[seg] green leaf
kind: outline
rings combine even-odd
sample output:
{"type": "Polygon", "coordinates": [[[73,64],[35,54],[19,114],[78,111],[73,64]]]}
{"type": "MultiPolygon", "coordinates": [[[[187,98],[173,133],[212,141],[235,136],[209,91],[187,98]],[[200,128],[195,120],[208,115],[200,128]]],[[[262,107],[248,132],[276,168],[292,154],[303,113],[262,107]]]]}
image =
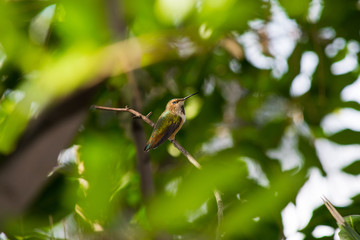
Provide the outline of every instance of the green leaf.
{"type": "Polygon", "coordinates": [[[281,0],[279,1],[282,6],[283,6],[290,17],[298,18],[299,17],[305,18],[305,17],[307,14],[309,6],[310,0],[290,0],[292,1],[285,0],[281,0]]]}
{"type": "Polygon", "coordinates": [[[349,0],[345,1],[331,0],[326,2],[319,24],[321,26],[327,27],[330,26],[336,31],[336,35],[342,37],[349,39],[354,39],[358,37],[359,27],[352,24],[354,22],[359,22],[360,18],[359,11],[357,7],[358,1],[356,0],[349,0]]]}
{"type": "Polygon", "coordinates": [[[360,132],[355,131],[348,129],[344,129],[346,130],[341,131],[330,136],[329,139],[330,140],[336,143],[344,145],[357,144],[360,142],[360,132]]]}
{"type": "MultiPolygon", "coordinates": [[[[201,171],[194,169],[188,174],[186,174],[182,181],[176,187],[173,191],[175,195],[170,195],[165,192],[157,196],[152,202],[149,208],[148,214],[150,219],[151,225],[156,229],[167,229],[173,231],[179,231],[184,228],[192,228],[193,226],[188,220],[189,215],[210,199],[210,201],[215,201],[213,191],[215,188],[225,192],[231,189],[236,189],[246,181],[247,174],[245,162],[236,160],[232,151],[224,151],[212,157],[205,162],[203,160],[203,167],[201,171]]],[[[183,176],[185,173],[179,173],[183,176]]]]}
{"type": "Polygon", "coordinates": [[[347,226],[345,223],[345,226],[340,226],[340,229],[339,236],[341,240],[360,240],[359,229],[360,231],[360,215],[352,215],[344,217],[344,218],[347,224],[347,226]]]}
{"type": "Polygon", "coordinates": [[[357,175],[360,174],[360,160],[357,160],[353,162],[353,163],[346,167],[342,169],[345,172],[353,175],[357,175]]]}
{"type": "Polygon", "coordinates": [[[304,161],[304,165],[308,168],[314,167],[314,166],[321,170],[322,173],[325,174],[325,172],[318,156],[316,151],[315,146],[312,140],[300,135],[298,138],[298,147],[301,152],[301,153],[303,156],[304,161]]]}
{"type": "Polygon", "coordinates": [[[258,141],[262,144],[264,148],[268,149],[277,147],[281,139],[288,124],[289,123],[285,120],[281,121],[274,121],[267,124],[260,130],[259,134],[255,135],[259,136],[258,141]],[[267,136],[265,137],[260,137],[262,136],[267,136]]]}
{"type": "Polygon", "coordinates": [[[345,108],[352,108],[356,110],[360,111],[360,104],[358,102],[354,101],[348,101],[346,102],[341,102],[341,105],[338,107],[345,108]]]}

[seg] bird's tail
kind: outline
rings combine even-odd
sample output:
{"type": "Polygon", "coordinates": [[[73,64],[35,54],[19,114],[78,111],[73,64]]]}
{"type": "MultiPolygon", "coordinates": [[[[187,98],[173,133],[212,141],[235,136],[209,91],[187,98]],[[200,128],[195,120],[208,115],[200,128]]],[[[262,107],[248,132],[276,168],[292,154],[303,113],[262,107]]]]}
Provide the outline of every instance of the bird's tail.
{"type": "Polygon", "coordinates": [[[144,151],[148,152],[151,148],[151,144],[149,143],[145,146],[144,151]]]}

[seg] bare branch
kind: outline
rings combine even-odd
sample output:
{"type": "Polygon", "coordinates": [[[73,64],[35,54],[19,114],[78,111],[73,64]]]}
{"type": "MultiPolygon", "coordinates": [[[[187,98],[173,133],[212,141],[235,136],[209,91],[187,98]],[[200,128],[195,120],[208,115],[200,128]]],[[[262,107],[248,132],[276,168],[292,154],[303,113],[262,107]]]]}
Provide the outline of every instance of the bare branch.
{"type": "Polygon", "coordinates": [[[173,144],[183,155],[187,157],[187,158],[190,162],[192,164],[198,169],[201,169],[201,165],[196,161],[192,155],[177,142],[176,139],[170,140],[169,138],[169,141],[173,143],[173,144]]]}
{"type": "Polygon", "coordinates": [[[122,112],[129,112],[136,116],[140,118],[151,126],[154,127],[155,124],[146,116],[145,116],[138,112],[132,109],[127,106],[124,107],[126,108],[116,108],[100,106],[94,105],[93,107],[96,109],[111,111],[122,112]]]}
{"type": "Polygon", "coordinates": [[[151,116],[152,112],[150,112],[145,116],[148,118],[151,116]]]}

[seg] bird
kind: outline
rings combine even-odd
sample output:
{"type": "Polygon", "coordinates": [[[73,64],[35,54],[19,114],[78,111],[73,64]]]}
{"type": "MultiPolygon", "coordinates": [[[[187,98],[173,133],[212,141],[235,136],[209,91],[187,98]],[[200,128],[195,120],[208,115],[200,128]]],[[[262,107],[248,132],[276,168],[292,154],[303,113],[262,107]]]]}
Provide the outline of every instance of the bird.
{"type": "Polygon", "coordinates": [[[183,98],[179,98],[170,100],[167,104],[164,112],[160,116],[155,125],[151,135],[144,149],[147,153],[149,150],[157,148],[161,144],[168,139],[174,140],[177,133],[180,130],[186,119],[185,114],[184,104],[185,100],[196,94],[200,93],[197,92],[183,98]]]}

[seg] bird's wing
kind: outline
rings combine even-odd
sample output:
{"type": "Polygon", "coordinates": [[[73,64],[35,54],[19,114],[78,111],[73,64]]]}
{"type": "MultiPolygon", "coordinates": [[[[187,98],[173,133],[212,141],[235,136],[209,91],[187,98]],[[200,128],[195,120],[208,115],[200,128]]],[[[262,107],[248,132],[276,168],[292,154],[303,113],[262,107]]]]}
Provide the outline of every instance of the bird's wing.
{"type": "Polygon", "coordinates": [[[149,140],[149,142],[155,144],[150,147],[152,148],[156,148],[170,137],[174,131],[180,127],[182,122],[182,118],[180,116],[168,112],[161,116],[160,117],[156,123],[153,131],[149,140]],[[167,115],[171,114],[171,116],[167,115]]]}

